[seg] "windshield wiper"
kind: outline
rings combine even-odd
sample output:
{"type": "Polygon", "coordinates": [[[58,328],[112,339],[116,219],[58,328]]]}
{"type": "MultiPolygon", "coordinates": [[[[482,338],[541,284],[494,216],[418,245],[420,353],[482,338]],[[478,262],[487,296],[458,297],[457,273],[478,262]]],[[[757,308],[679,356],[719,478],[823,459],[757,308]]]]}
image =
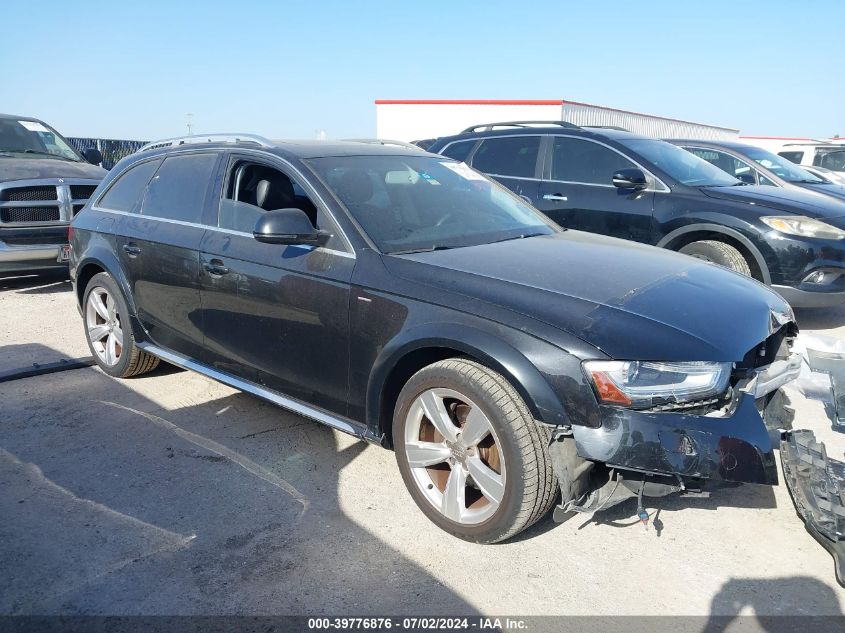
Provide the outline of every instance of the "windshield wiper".
{"type": "Polygon", "coordinates": [[[77,162],[75,160],[65,156],[49,152],[46,152],[29,149],[24,149],[26,150],[21,150],[21,153],[28,153],[42,155],[73,162],[77,162]]]}
{"type": "Polygon", "coordinates": [[[497,243],[519,239],[524,239],[528,238],[541,236],[548,235],[547,233],[535,232],[531,233],[521,234],[493,241],[488,243],[497,243]]]}
{"type": "Polygon", "coordinates": [[[397,255],[419,253],[426,252],[430,252],[442,250],[447,250],[460,247],[441,245],[432,245],[434,246],[392,251],[388,254],[393,255],[397,255]]]}

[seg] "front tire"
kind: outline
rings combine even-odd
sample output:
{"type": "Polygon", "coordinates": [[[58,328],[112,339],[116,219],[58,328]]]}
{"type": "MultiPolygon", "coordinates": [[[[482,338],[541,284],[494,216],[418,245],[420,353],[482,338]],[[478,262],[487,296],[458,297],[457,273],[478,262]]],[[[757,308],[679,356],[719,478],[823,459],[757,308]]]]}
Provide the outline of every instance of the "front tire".
{"type": "Polygon", "coordinates": [[[91,278],[83,296],[83,316],[87,341],[93,357],[100,369],[109,375],[124,378],[139,375],[155,369],[160,360],[137,347],[132,329],[128,308],[118,285],[108,273],[99,273],[91,278]]]}
{"type": "Polygon", "coordinates": [[[719,265],[746,276],[753,276],[748,262],[739,250],[733,246],[720,241],[712,240],[702,240],[688,244],[681,248],[678,252],[688,255],[719,265]]]}
{"type": "Polygon", "coordinates": [[[432,364],[413,375],[399,394],[393,420],[393,436],[397,462],[404,481],[417,505],[429,519],[445,531],[465,540],[481,543],[495,543],[506,539],[527,528],[546,514],[554,503],[558,490],[548,451],[549,430],[535,421],[522,398],[503,376],[476,362],[462,359],[449,359],[432,364]]]}

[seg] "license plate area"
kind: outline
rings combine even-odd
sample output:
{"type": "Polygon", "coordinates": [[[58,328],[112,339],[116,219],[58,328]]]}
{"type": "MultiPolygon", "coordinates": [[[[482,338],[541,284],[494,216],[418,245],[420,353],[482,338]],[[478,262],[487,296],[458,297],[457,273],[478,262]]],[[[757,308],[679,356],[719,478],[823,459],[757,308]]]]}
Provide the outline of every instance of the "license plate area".
{"type": "Polygon", "coordinates": [[[59,262],[68,262],[69,260],[71,248],[69,244],[59,246],[57,260],[59,262]]]}

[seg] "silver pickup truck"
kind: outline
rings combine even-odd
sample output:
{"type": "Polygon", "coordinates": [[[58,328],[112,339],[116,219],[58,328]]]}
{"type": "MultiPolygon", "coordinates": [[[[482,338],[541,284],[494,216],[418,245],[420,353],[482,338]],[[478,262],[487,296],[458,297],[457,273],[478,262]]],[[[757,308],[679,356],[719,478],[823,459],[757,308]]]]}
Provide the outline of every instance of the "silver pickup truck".
{"type": "Polygon", "coordinates": [[[80,210],[107,172],[96,164],[102,161],[101,153],[95,148],[87,149],[80,154],[56,131],[42,121],[29,117],[0,114],[0,273],[67,266],[68,250],[67,228],[71,219],[80,210]]]}

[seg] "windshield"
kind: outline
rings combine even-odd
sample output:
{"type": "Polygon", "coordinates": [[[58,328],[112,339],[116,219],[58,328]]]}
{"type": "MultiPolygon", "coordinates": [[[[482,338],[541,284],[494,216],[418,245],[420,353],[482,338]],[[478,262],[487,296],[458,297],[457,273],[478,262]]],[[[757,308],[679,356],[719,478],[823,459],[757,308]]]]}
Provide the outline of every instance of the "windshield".
{"type": "Polygon", "coordinates": [[[81,162],[81,158],[64,140],[56,131],[37,121],[6,119],[0,119],[0,154],[30,155],[34,158],[51,158],[70,160],[81,162]]]}
{"type": "Polygon", "coordinates": [[[792,162],[783,157],[767,151],[763,149],[749,146],[741,149],[742,153],[762,166],[788,182],[797,182],[819,184],[825,183],[824,181],[792,162]]]}
{"type": "Polygon", "coordinates": [[[621,143],[637,153],[680,183],[691,186],[731,186],[743,183],[712,164],[679,147],[663,141],[646,139],[634,139],[630,140],[620,140],[621,143]]]}
{"type": "Polygon", "coordinates": [[[519,198],[462,163],[425,156],[376,156],[318,157],[307,161],[350,212],[370,238],[383,253],[392,253],[462,247],[555,232],[546,219],[519,198]]]}

